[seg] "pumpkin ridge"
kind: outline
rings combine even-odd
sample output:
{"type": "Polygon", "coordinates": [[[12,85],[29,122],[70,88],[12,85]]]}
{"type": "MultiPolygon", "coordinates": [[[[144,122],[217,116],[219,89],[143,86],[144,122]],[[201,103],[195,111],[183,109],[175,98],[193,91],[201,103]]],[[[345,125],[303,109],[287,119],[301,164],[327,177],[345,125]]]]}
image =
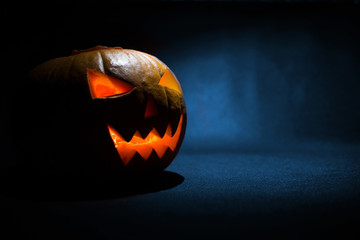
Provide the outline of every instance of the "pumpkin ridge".
{"type": "Polygon", "coordinates": [[[159,67],[157,68],[161,70],[161,72],[159,72],[160,77],[160,79],[165,72],[167,68],[168,70],[168,66],[160,60],[154,56],[146,53],[144,53],[144,57],[150,58],[152,62],[153,62],[159,67]],[[165,69],[162,69],[163,68],[165,69]]]}
{"type": "MultiPolygon", "coordinates": [[[[133,73],[135,73],[136,79],[139,83],[142,83],[141,79],[138,72],[134,67],[133,64],[130,64],[131,70],[132,68],[133,73]]],[[[138,59],[136,55],[134,53],[133,55],[131,49],[130,51],[126,51],[126,50],[124,51],[126,55],[128,58],[129,59],[130,59],[129,56],[130,55],[138,61],[138,59]]]]}
{"type": "Polygon", "coordinates": [[[159,78],[159,82],[162,76],[160,70],[161,70],[157,64],[154,64],[154,60],[150,58],[148,57],[150,56],[144,55],[142,56],[147,59],[150,64],[156,69],[157,69],[158,74],[159,78]]]}
{"type": "Polygon", "coordinates": [[[103,51],[98,51],[99,61],[100,59],[99,65],[101,69],[100,69],[104,74],[105,72],[105,68],[103,58],[104,58],[103,53],[103,51]]]}
{"type": "MultiPolygon", "coordinates": [[[[70,65],[68,72],[72,73],[73,71],[75,61],[76,62],[78,55],[74,55],[76,56],[70,56],[70,60],[69,67],[70,65]]],[[[67,82],[66,80],[65,84],[69,84],[67,83],[69,82],[71,78],[67,78],[67,82]]]]}

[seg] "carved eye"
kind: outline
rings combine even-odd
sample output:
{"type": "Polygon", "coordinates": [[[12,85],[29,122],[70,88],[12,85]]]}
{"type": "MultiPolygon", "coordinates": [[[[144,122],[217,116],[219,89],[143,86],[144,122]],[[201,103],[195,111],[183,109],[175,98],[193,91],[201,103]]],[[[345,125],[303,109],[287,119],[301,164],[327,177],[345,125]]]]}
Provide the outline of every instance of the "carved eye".
{"type": "Polygon", "coordinates": [[[161,85],[177,91],[180,93],[182,93],[180,85],[174,74],[168,69],[166,69],[166,70],[159,82],[159,85],[161,85]]]}
{"type": "Polygon", "coordinates": [[[130,84],[114,77],[105,74],[101,72],[97,71],[93,69],[88,69],[87,72],[88,81],[90,89],[91,94],[93,98],[98,98],[111,96],[116,95],[123,94],[132,90],[135,87],[130,84]]]}

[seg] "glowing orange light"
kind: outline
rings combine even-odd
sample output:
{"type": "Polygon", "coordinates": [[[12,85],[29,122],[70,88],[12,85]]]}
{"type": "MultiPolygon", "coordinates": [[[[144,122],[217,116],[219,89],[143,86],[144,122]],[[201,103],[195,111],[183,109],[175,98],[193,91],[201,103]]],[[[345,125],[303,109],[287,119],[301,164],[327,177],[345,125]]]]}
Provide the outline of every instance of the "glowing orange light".
{"type": "Polygon", "coordinates": [[[155,128],[152,130],[144,140],[137,130],[132,138],[128,143],[115,129],[114,129],[108,125],[109,132],[111,137],[118,152],[124,164],[127,165],[134,156],[137,151],[145,161],[148,159],[152,151],[155,150],[157,156],[161,159],[169,147],[173,151],[175,151],[177,144],[179,140],[182,126],[183,118],[182,114],[175,134],[171,136],[172,134],[170,124],[167,127],[167,129],[163,137],[161,138],[155,128]]]}
{"type": "Polygon", "coordinates": [[[144,113],[144,118],[147,118],[152,117],[158,115],[158,113],[156,105],[153,98],[151,97],[149,97],[148,100],[146,107],[145,114],[144,113]]]}
{"type": "Polygon", "coordinates": [[[163,75],[158,84],[172,89],[178,91],[180,93],[182,93],[180,85],[174,74],[168,69],[166,69],[165,73],[163,75]]]}
{"type": "Polygon", "coordinates": [[[87,73],[88,77],[88,80],[92,97],[95,98],[106,97],[124,93],[131,91],[134,87],[130,84],[114,77],[106,75],[106,74],[100,72],[93,69],[88,69],[87,73]]]}

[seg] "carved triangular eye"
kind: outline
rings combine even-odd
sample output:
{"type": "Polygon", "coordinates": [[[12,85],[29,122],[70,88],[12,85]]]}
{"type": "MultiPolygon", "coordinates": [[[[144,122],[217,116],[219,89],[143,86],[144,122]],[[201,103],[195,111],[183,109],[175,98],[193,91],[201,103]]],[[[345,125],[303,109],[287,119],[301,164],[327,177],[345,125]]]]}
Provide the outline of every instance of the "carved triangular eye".
{"type": "Polygon", "coordinates": [[[130,84],[114,77],[105,74],[101,72],[97,71],[93,69],[88,69],[87,72],[88,81],[91,94],[93,98],[109,97],[110,96],[122,94],[130,91],[135,87],[130,84]]]}
{"type": "Polygon", "coordinates": [[[180,85],[174,74],[168,69],[166,69],[166,70],[159,82],[159,85],[161,85],[177,91],[180,93],[182,93],[180,85]]]}

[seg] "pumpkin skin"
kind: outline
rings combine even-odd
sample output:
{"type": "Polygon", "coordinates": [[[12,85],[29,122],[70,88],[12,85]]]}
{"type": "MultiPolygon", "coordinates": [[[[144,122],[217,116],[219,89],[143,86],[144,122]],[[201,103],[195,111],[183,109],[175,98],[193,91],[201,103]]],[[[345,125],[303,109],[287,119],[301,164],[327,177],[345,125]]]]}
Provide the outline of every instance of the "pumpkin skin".
{"type": "Polygon", "coordinates": [[[87,50],[73,51],[73,55],[54,59],[37,66],[30,74],[29,87],[29,92],[31,96],[33,116],[29,123],[32,129],[28,135],[33,141],[23,146],[26,153],[34,159],[34,163],[38,166],[57,173],[84,173],[88,174],[105,173],[110,171],[137,172],[145,172],[162,171],[173,161],[179,150],[184,137],[186,125],[186,109],[183,95],[180,85],[175,76],[167,66],[154,56],[134,50],[98,46],[87,50]]]}

